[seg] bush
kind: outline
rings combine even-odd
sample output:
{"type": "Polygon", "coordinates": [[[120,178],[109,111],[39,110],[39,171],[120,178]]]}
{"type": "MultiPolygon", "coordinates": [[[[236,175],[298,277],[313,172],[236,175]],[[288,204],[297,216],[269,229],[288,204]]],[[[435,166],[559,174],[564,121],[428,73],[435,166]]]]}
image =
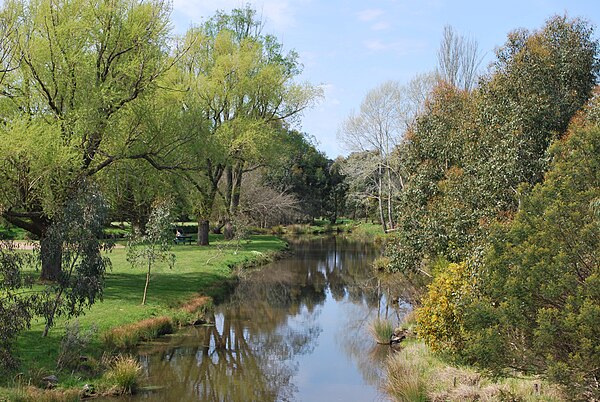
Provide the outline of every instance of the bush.
{"type": "Polygon", "coordinates": [[[434,278],[432,283],[428,286],[428,290],[422,302],[422,307],[416,310],[417,326],[417,331],[419,335],[432,350],[454,353],[461,351],[464,344],[463,312],[461,310],[465,299],[471,292],[471,277],[466,263],[451,263],[434,278]]]}
{"type": "Polygon", "coordinates": [[[375,259],[372,263],[372,267],[374,271],[379,272],[388,272],[389,267],[391,262],[390,258],[385,256],[383,256],[375,259]]]}
{"type": "Polygon", "coordinates": [[[108,386],[115,390],[119,394],[131,394],[135,393],[139,380],[142,369],[141,364],[134,358],[130,356],[123,356],[119,355],[110,362],[108,371],[104,374],[104,379],[108,386]]]}
{"type": "Polygon", "coordinates": [[[67,323],[65,325],[65,334],[61,341],[57,365],[58,370],[64,369],[75,370],[81,366],[81,358],[90,341],[97,331],[97,328],[94,326],[86,331],[81,331],[78,320],[76,320],[73,324],[67,323]]]}

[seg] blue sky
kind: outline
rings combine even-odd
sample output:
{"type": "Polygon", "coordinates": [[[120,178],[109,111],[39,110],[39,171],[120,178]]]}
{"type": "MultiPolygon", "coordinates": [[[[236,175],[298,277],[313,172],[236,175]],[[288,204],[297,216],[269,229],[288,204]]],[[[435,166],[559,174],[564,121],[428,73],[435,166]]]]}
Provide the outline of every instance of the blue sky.
{"type": "MultiPolygon", "coordinates": [[[[449,24],[459,33],[476,39],[484,56],[483,69],[493,59],[494,49],[504,43],[507,33],[517,28],[539,29],[551,15],[567,13],[571,17],[583,17],[595,25],[600,24],[600,0],[506,0],[502,1],[444,0],[257,0],[248,1],[232,0],[173,0],[173,18],[176,32],[183,33],[191,25],[213,15],[216,10],[230,10],[250,3],[266,21],[264,32],[276,35],[287,49],[295,49],[299,54],[304,70],[300,80],[323,86],[325,98],[314,108],[304,113],[300,129],[318,139],[318,147],[331,158],[348,153],[335,138],[339,125],[353,110],[357,110],[367,92],[387,80],[396,80],[405,84],[418,74],[432,71],[436,64],[436,53],[441,39],[443,27],[449,24]]],[[[597,26],[596,37],[600,37],[597,26]]]]}

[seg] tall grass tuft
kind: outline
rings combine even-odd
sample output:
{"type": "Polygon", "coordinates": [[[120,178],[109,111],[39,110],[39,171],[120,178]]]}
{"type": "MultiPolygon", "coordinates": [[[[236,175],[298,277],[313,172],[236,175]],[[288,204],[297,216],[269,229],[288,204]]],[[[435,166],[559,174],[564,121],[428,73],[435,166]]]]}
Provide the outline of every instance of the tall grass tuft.
{"type": "Polygon", "coordinates": [[[288,227],[288,233],[295,235],[302,235],[308,233],[308,225],[294,224],[289,226],[288,227]]]}
{"type": "Polygon", "coordinates": [[[205,296],[197,296],[181,306],[173,316],[172,320],[174,324],[180,327],[191,325],[195,325],[199,323],[205,322],[206,314],[213,306],[212,298],[205,296]]]}
{"type": "Polygon", "coordinates": [[[427,401],[427,394],[426,383],[423,374],[424,369],[423,364],[423,346],[418,344],[411,344],[399,352],[389,356],[385,364],[386,370],[386,379],[383,384],[384,389],[388,395],[392,396],[395,400],[405,402],[423,402],[427,401]]]}
{"type": "Polygon", "coordinates": [[[391,321],[389,320],[377,318],[369,324],[369,331],[375,339],[377,343],[382,344],[390,344],[390,339],[394,331],[394,327],[391,321]]]}
{"type": "Polygon", "coordinates": [[[133,324],[121,326],[112,329],[103,334],[103,342],[106,348],[110,350],[129,350],[133,348],[140,342],[154,339],[160,336],[174,332],[172,319],[166,316],[162,316],[143,320],[133,324]]]}
{"type": "Polygon", "coordinates": [[[104,379],[109,387],[115,391],[114,393],[121,394],[134,394],[138,385],[142,367],[136,359],[130,356],[125,356],[119,355],[110,362],[108,371],[104,374],[104,379]]]}
{"type": "Polygon", "coordinates": [[[73,402],[81,400],[79,389],[62,389],[44,390],[30,385],[17,388],[12,390],[7,395],[0,395],[0,401],[23,402],[73,402]]]}

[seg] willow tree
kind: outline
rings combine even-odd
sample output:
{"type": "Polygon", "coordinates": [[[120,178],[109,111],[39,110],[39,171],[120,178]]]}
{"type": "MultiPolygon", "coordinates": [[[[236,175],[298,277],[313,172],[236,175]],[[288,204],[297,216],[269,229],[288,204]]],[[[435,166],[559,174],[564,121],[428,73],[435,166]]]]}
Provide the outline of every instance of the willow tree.
{"type": "Polygon", "coordinates": [[[157,80],[169,67],[168,48],[170,6],[162,0],[76,0],[65,2],[46,0],[6,0],[0,9],[0,25],[8,29],[2,29],[2,79],[0,83],[0,108],[2,115],[0,130],[0,214],[7,221],[30,232],[41,239],[42,278],[55,281],[61,274],[61,243],[48,238],[55,217],[83,181],[88,181],[118,160],[144,158],[151,160],[159,151],[148,147],[153,141],[145,136],[132,116],[135,104],[152,93],[157,80]]]}
{"type": "Polygon", "coordinates": [[[256,17],[256,12],[248,7],[234,10],[229,14],[219,12],[202,26],[190,29],[185,38],[190,50],[180,63],[180,68],[187,80],[188,96],[187,101],[188,113],[202,116],[207,123],[198,128],[198,147],[188,147],[191,153],[187,157],[197,162],[197,171],[183,174],[197,191],[198,244],[208,244],[209,221],[212,215],[216,196],[221,192],[228,217],[235,215],[239,202],[243,174],[265,164],[276,155],[283,136],[281,128],[313,102],[319,94],[319,90],[307,84],[295,83],[294,78],[301,72],[296,52],[284,52],[282,44],[273,36],[262,34],[262,21],[256,17]],[[224,191],[218,190],[221,184],[224,191]]]}

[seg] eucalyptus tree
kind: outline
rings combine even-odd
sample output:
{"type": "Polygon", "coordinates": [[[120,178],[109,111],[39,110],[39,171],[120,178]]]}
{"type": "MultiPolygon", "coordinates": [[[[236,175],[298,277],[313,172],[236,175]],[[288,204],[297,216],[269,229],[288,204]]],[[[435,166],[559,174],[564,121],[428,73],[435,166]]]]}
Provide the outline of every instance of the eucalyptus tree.
{"type": "Polygon", "coordinates": [[[564,134],[570,120],[590,96],[598,75],[597,41],[593,39],[591,27],[585,21],[558,16],[550,19],[542,29],[532,32],[519,30],[509,34],[506,44],[498,49],[497,58],[489,75],[471,92],[461,90],[447,83],[438,86],[403,146],[400,163],[406,173],[406,188],[400,198],[398,240],[390,243],[387,252],[393,259],[392,269],[410,272],[441,257],[455,263],[461,262],[487,241],[490,223],[498,220],[509,222],[520,207],[522,183],[532,185],[543,180],[547,163],[547,148],[552,141],[564,134]]]}
{"type": "Polygon", "coordinates": [[[172,228],[172,219],[171,210],[173,206],[171,202],[167,200],[157,200],[152,207],[146,226],[144,234],[138,230],[134,230],[128,242],[127,249],[127,261],[134,267],[138,266],[146,269],[146,278],[141,305],[145,305],[152,269],[159,262],[166,262],[170,268],[174,268],[176,256],[170,251],[173,237],[172,228]]]}
{"type": "Polygon", "coordinates": [[[235,9],[229,14],[219,12],[202,26],[191,28],[185,38],[191,49],[179,65],[186,78],[188,93],[189,112],[203,117],[207,123],[197,129],[200,146],[189,148],[191,152],[187,157],[197,161],[197,173],[185,172],[184,175],[196,190],[199,196],[196,211],[199,223],[198,244],[207,244],[209,223],[217,194],[222,195],[227,215],[234,215],[238,207],[243,174],[264,165],[277,154],[284,134],[283,127],[295,118],[319,96],[320,90],[308,84],[298,84],[293,80],[302,70],[295,51],[284,52],[282,44],[273,36],[262,34],[262,22],[251,8],[235,9]]]}
{"type": "Polygon", "coordinates": [[[173,62],[169,55],[170,5],[163,0],[76,0],[65,2],[46,0],[6,0],[0,9],[0,18],[3,68],[0,92],[0,108],[3,114],[0,129],[0,214],[7,221],[32,233],[41,239],[42,265],[42,279],[57,280],[61,273],[60,242],[49,239],[49,230],[57,214],[84,180],[89,180],[117,161],[142,158],[153,162],[159,155],[164,144],[155,140],[161,138],[156,132],[149,134],[139,126],[135,106],[143,99],[153,94],[157,81],[173,62]]]}

